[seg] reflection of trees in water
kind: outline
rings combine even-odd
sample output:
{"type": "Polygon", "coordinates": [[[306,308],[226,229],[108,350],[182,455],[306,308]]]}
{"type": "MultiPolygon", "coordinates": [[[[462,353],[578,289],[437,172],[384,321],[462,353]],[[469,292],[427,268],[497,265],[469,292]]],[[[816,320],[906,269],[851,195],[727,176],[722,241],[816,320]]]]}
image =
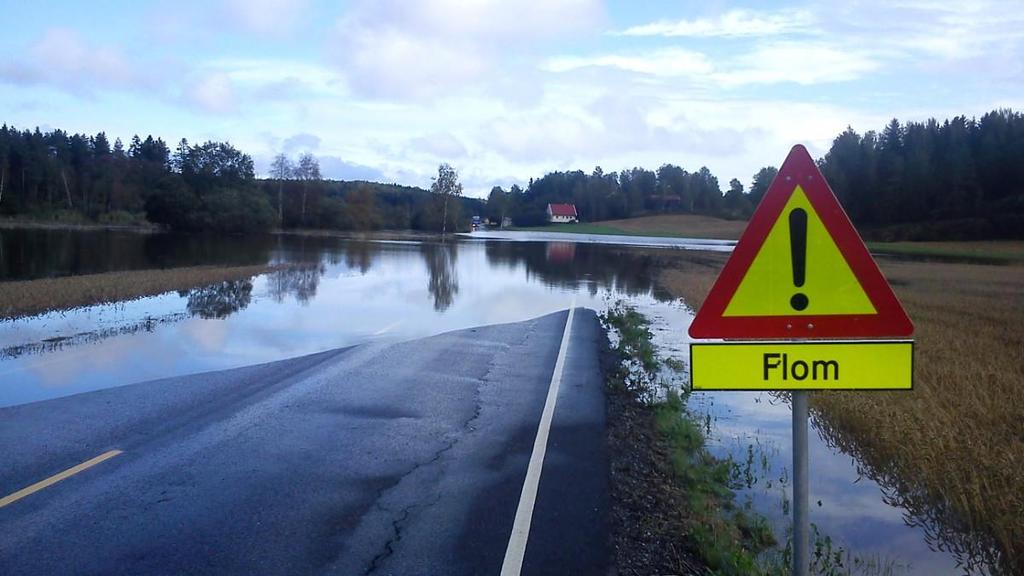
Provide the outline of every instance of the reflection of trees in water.
{"type": "Polygon", "coordinates": [[[429,272],[428,290],[433,297],[435,310],[443,312],[451,306],[459,290],[458,279],[458,272],[456,267],[457,249],[457,242],[440,244],[421,244],[421,250],[429,272]]]}
{"type": "Polygon", "coordinates": [[[261,264],[267,262],[273,241],[270,235],[221,236],[216,235],[173,233],[140,233],[132,231],[105,230],[33,229],[7,229],[0,236],[0,280],[16,280],[156,268],[170,268],[203,265],[240,265],[261,264]]]}
{"type": "Polygon", "coordinates": [[[360,241],[352,241],[344,244],[345,260],[346,265],[352,269],[358,269],[361,274],[366,274],[370,269],[373,262],[381,250],[380,243],[360,241]]]}
{"type": "Polygon", "coordinates": [[[180,294],[188,297],[187,310],[193,317],[197,315],[205,319],[221,319],[248,306],[251,301],[251,294],[253,286],[251,280],[231,280],[199,288],[196,288],[180,294]]]}
{"type": "Polygon", "coordinates": [[[326,263],[332,265],[344,263],[348,268],[355,269],[366,275],[385,246],[378,242],[355,239],[328,237],[287,236],[280,239],[274,256],[275,260],[295,264],[315,264],[326,263]]]}
{"type": "Polygon", "coordinates": [[[580,288],[583,283],[592,297],[601,289],[637,296],[652,294],[660,300],[669,300],[668,295],[654,290],[654,279],[658,269],[654,257],[621,247],[597,244],[554,242],[509,242],[495,241],[485,243],[486,257],[492,266],[503,264],[513,268],[521,263],[525,266],[528,276],[538,276],[546,285],[574,289],[580,288]]]}
{"type": "Polygon", "coordinates": [[[868,477],[880,486],[885,504],[903,509],[904,521],[910,526],[919,526],[924,530],[926,543],[933,549],[952,553],[959,565],[972,573],[1018,573],[1019,567],[1009,566],[1010,560],[998,547],[994,538],[981,527],[972,527],[963,521],[947,498],[928,489],[923,482],[915,481],[915,472],[903,466],[889,454],[873,449],[871,442],[850,433],[831,422],[826,415],[818,411],[811,411],[815,426],[823,440],[830,448],[849,455],[855,459],[858,474],[868,477]]]}
{"type": "Polygon", "coordinates": [[[306,304],[316,296],[321,277],[327,272],[325,262],[334,265],[344,263],[347,268],[359,270],[360,274],[367,274],[382,250],[381,243],[328,237],[314,237],[299,236],[283,238],[278,246],[278,252],[274,258],[287,263],[269,274],[267,278],[269,295],[279,304],[289,295],[294,296],[298,302],[306,304]]]}
{"type": "Polygon", "coordinates": [[[325,273],[325,265],[318,263],[303,263],[283,266],[268,274],[268,290],[270,295],[276,302],[281,303],[287,295],[293,295],[298,302],[305,304],[315,297],[321,276],[325,273]]]}

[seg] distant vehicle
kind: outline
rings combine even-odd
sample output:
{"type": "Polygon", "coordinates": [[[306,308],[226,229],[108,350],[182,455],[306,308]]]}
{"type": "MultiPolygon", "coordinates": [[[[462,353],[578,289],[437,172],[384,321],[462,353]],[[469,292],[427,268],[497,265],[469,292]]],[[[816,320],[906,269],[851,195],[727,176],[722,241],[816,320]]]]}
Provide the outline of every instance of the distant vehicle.
{"type": "Polygon", "coordinates": [[[479,216],[473,216],[472,219],[472,229],[475,230],[479,229],[481,225],[481,217],[479,216]]]}

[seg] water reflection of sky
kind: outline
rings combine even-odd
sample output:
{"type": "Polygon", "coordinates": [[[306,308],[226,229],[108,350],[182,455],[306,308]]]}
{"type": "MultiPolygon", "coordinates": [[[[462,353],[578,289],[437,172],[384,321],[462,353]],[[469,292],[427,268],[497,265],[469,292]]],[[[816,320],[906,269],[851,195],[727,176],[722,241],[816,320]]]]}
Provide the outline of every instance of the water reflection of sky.
{"type": "MultiPolygon", "coordinates": [[[[643,259],[630,258],[621,248],[586,243],[481,241],[442,244],[401,241],[300,240],[268,242],[252,248],[249,260],[302,264],[253,278],[183,293],[174,292],[130,302],[43,315],[0,324],[0,407],[163,377],[271,361],[359,343],[408,339],[472,326],[517,321],[564,309],[575,295],[577,305],[602,310],[614,299],[627,298],[652,319],[656,343],[665,355],[688,362],[687,328],[693,315],[685,305],[658,297],[650,284],[655,272],[643,259]]],[[[859,475],[855,460],[831,449],[812,431],[810,443],[812,521],[840,545],[867,559],[876,556],[910,566],[913,574],[955,573],[953,557],[929,549],[922,529],[906,526],[901,509],[886,505],[879,485],[859,475]]],[[[749,446],[756,445],[754,487],[738,492],[741,502],[749,498],[756,510],[769,517],[783,540],[789,519],[783,504],[789,489],[790,445],[789,405],[762,392],[693,393],[689,404],[697,413],[711,415],[711,450],[744,462],[749,446]],[[767,455],[767,469],[759,469],[760,454],[767,455]]],[[[178,259],[199,263],[211,249],[199,242],[178,259]]],[[[149,255],[160,251],[138,249],[135,259],[120,268],[151,265],[149,255]]],[[[45,268],[32,268],[33,277],[53,274],[45,268]]],[[[90,269],[103,269],[108,263],[94,262],[90,269]]]]}

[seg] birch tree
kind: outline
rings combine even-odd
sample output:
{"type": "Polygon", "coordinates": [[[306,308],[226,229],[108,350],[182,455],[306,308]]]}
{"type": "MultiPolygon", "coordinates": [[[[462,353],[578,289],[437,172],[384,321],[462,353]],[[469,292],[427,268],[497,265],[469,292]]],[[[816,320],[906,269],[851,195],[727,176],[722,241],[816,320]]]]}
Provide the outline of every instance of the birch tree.
{"type": "Polygon", "coordinates": [[[442,214],[441,223],[442,239],[445,236],[447,229],[449,206],[449,200],[453,197],[461,197],[463,190],[462,185],[459,181],[457,171],[450,165],[446,163],[442,163],[438,169],[438,176],[433,179],[431,191],[440,202],[442,206],[442,214]]]}
{"type": "Polygon", "coordinates": [[[295,172],[297,177],[302,181],[301,208],[301,221],[304,227],[307,223],[306,218],[307,197],[310,185],[314,182],[318,182],[321,178],[320,168],[318,161],[311,153],[307,152],[300,155],[298,166],[295,172]]]}
{"type": "Polygon", "coordinates": [[[271,175],[278,183],[277,197],[278,209],[278,222],[279,226],[283,225],[283,182],[292,178],[295,170],[291,162],[285,154],[281,153],[275,157],[271,166],[271,175]]]}

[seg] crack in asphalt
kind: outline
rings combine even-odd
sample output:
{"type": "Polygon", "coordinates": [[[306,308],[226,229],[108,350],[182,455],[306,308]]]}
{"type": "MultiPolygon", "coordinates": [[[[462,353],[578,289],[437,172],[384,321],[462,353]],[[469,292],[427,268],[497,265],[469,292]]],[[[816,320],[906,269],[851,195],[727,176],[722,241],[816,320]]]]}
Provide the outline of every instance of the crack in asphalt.
{"type": "MultiPolygon", "coordinates": [[[[423,503],[413,503],[397,511],[398,517],[392,521],[392,536],[383,544],[381,552],[372,559],[362,576],[369,576],[377,570],[383,561],[394,554],[396,544],[401,540],[405,522],[416,508],[427,509],[439,502],[442,496],[439,491],[431,502],[423,503]]],[[[476,428],[473,423],[481,417],[483,406],[481,389],[486,384],[494,382],[488,379],[493,372],[498,359],[506,352],[514,347],[523,345],[534,331],[536,325],[532,325],[519,343],[503,345],[492,357],[484,374],[478,380],[474,392],[475,409],[473,414],[460,425],[459,431],[475,432],[476,428]]],[[[402,481],[422,468],[430,466],[438,461],[449,451],[457,445],[464,435],[459,433],[429,459],[414,465],[393,484],[378,491],[375,505],[379,510],[390,513],[396,513],[381,504],[380,500],[386,493],[402,483],[402,481]]]]}

